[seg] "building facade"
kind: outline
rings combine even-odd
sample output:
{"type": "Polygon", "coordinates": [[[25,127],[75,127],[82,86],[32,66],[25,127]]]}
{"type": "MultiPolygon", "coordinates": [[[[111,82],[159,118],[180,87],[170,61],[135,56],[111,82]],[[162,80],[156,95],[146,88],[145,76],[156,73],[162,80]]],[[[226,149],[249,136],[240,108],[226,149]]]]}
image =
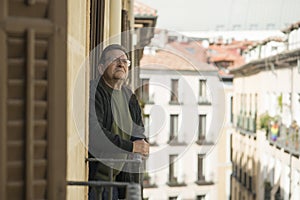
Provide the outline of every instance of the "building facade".
{"type": "Polygon", "coordinates": [[[249,62],[237,68],[232,68],[231,71],[234,75],[233,88],[234,86],[234,123],[235,131],[233,132],[231,142],[233,171],[231,181],[231,199],[299,199],[300,180],[299,177],[300,169],[299,130],[298,125],[300,120],[299,109],[300,104],[299,97],[300,85],[299,57],[300,59],[299,32],[298,23],[297,23],[284,30],[286,40],[271,39],[267,39],[244,52],[249,62]]]}
{"type": "MultiPolygon", "coordinates": [[[[155,42],[161,45],[148,47],[144,51],[144,55],[141,61],[140,76],[141,83],[139,89],[140,98],[143,104],[145,128],[151,145],[150,150],[150,155],[145,165],[144,190],[144,199],[223,199],[229,196],[230,189],[225,187],[230,178],[231,169],[229,151],[229,136],[227,126],[230,122],[224,121],[224,113],[230,113],[224,106],[225,98],[229,98],[230,92],[226,92],[225,96],[225,90],[231,91],[230,83],[225,87],[219,77],[217,68],[207,64],[202,52],[204,48],[195,41],[172,41],[163,45],[158,40],[156,36],[155,42]],[[192,52],[198,52],[194,56],[192,52]]],[[[166,38],[162,32],[158,30],[159,38],[166,38]]]]}

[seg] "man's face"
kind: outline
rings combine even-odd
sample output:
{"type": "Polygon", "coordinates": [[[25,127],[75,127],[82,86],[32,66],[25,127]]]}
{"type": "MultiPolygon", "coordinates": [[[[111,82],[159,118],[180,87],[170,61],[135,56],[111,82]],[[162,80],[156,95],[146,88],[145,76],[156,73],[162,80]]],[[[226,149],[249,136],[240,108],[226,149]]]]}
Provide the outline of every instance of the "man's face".
{"type": "Polygon", "coordinates": [[[126,55],[123,51],[119,50],[111,50],[106,54],[104,66],[102,66],[105,70],[103,76],[105,76],[106,79],[113,80],[124,80],[127,78],[128,74],[128,68],[127,61],[128,59],[126,55]]]}

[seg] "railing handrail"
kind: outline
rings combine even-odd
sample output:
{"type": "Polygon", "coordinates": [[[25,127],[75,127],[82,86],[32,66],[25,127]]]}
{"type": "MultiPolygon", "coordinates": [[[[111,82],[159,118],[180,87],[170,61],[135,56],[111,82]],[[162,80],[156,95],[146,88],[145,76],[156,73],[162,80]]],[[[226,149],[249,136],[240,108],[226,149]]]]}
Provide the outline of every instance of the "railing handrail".
{"type": "Polygon", "coordinates": [[[120,162],[133,163],[138,163],[138,164],[142,163],[142,159],[141,158],[127,159],[121,159],[105,158],[86,158],[86,161],[89,162],[103,162],[116,163],[120,162]]]}
{"type": "MultiPolygon", "coordinates": [[[[109,187],[109,199],[111,199],[113,195],[112,196],[113,191],[112,187],[126,187],[128,198],[129,199],[141,200],[141,190],[140,183],[130,182],[117,182],[112,179],[113,170],[114,169],[110,168],[109,177],[110,175],[110,181],[67,181],[67,185],[74,186],[78,186],[99,187],[109,187]]],[[[132,164],[132,168],[135,164],[139,171],[142,161],[142,155],[137,153],[131,153],[127,155],[129,155],[129,159],[124,159],[102,158],[85,158],[86,162],[102,162],[111,163],[111,164],[123,162],[132,164]]]]}
{"type": "Polygon", "coordinates": [[[103,181],[67,181],[68,186],[69,185],[78,186],[88,186],[101,187],[106,186],[111,187],[116,186],[120,187],[121,186],[125,187],[129,185],[130,184],[134,184],[136,183],[123,182],[119,182],[103,181]]]}

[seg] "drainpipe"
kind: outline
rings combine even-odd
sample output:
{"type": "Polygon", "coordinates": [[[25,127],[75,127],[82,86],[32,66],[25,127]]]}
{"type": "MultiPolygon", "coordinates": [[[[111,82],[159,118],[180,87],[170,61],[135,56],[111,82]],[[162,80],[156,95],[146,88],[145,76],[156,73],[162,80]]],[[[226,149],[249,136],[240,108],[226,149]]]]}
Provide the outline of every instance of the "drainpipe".
{"type": "Polygon", "coordinates": [[[294,91],[294,87],[293,85],[294,81],[293,70],[293,66],[291,66],[291,78],[290,76],[291,80],[291,94],[290,99],[291,97],[290,102],[290,106],[291,116],[291,120],[294,120],[294,113],[293,109],[294,97],[293,99],[294,93],[293,95],[294,91]]]}
{"type": "Polygon", "coordinates": [[[137,79],[138,81],[139,74],[135,72],[138,72],[138,68],[134,69],[132,69],[136,66],[135,59],[136,61],[135,56],[136,56],[135,53],[136,38],[136,34],[134,32],[134,0],[129,0],[129,13],[128,13],[130,20],[130,34],[132,35],[131,40],[132,38],[132,41],[130,45],[131,61],[132,61],[131,70],[131,89],[134,91],[137,87],[138,83],[137,79]]]}
{"type": "Polygon", "coordinates": [[[292,154],[290,151],[290,166],[289,181],[290,181],[289,186],[289,199],[291,199],[291,194],[292,190],[291,192],[292,186],[292,154]]]}

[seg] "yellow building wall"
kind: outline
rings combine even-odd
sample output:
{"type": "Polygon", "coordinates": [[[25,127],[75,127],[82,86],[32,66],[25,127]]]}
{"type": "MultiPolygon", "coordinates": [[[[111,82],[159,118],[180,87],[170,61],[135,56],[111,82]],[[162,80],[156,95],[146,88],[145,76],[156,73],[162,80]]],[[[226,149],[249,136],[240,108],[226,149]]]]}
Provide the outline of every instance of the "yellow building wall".
{"type": "MultiPolygon", "coordinates": [[[[67,78],[68,98],[67,113],[68,118],[67,125],[67,181],[88,181],[88,171],[85,159],[87,156],[87,146],[88,114],[88,100],[89,94],[88,85],[89,81],[88,76],[89,69],[88,65],[89,45],[89,16],[90,8],[89,1],[76,0],[68,1],[68,23],[67,27],[68,31],[67,40],[67,78]]],[[[87,187],[79,186],[67,186],[67,199],[71,200],[80,199],[87,199],[87,187]]]]}
{"type": "Polygon", "coordinates": [[[218,147],[218,160],[219,164],[218,171],[218,178],[217,187],[218,195],[218,199],[226,199],[228,194],[227,190],[226,192],[226,187],[230,184],[227,179],[227,173],[231,172],[231,167],[232,167],[230,163],[228,163],[227,158],[230,155],[227,155],[227,148],[229,144],[227,142],[227,134],[228,129],[226,128],[224,128],[221,134],[217,145],[218,147]]]}
{"type": "MultiPolygon", "coordinates": [[[[67,70],[68,97],[67,114],[68,118],[67,125],[67,145],[67,181],[88,181],[88,165],[86,165],[85,160],[88,151],[87,147],[88,141],[88,119],[89,81],[89,55],[90,21],[90,1],[73,0],[68,3],[68,9],[67,42],[67,70]]],[[[121,25],[121,18],[117,18],[113,16],[116,12],[121,12],[123,0],[115,0],[114,4],[109,0],[105,0],[103,34],[104,46],[111,42],[116,43],[120,43],[120,36],[121,26],[119,30],[116,26],[117,24],[121,25]]],[[[82,199],[87,199],[88,189],[87,187],[79,186],[67,186],[67,200],[82,199]]]]}

